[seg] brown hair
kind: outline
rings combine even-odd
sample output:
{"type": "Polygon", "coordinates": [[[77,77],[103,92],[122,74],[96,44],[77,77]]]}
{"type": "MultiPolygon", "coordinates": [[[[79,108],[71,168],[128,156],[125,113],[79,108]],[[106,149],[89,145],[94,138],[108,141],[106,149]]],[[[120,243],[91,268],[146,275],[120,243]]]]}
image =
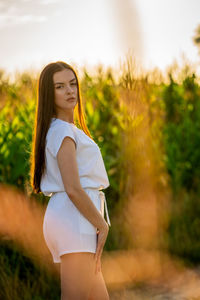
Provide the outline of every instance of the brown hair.
{"type": "Polygon", "coordinates": [[[51,122],[51,118],[55,115],[54,104],[54,98],[53,73],[68,69],[72,70],[75,76],[77,83],[77,88],[78,102],[74,110],[75,112],[75,118],[77,118],[77,105],[78,107],[78,118],[79,124],[83,131],[91,138],[92,137],[86,124],[85,120],[83,107],[80,92],[80,87],[77,75],[74,69],[70,65],[66,63],[61,61],[57,61],[49,64],[45,66],[40,75],[38,83],[37,92],[37,101],[32,142],[32,147],[30,161],[31,165],[30,172],[30,181],[31,187],[35,193],[41,192],[40,187],[40,183],[42,175],[46,168],[45,163],[45,154],[46,136],[51,122]]]}

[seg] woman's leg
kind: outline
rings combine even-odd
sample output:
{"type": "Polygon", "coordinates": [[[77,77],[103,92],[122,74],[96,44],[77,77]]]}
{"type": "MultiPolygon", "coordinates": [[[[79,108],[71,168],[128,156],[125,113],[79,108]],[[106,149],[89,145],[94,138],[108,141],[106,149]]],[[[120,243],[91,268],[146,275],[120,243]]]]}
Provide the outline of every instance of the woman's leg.
{"type": "Polygon", "coordinates": [[[109,300],[109,295],[106,286],[103,276],[102,272],[98,272],[95,276],[89,296],[88,300],[109,300]]]}
{"type": "Polygon", "coordinates": [[[78,253],[73,253],[65,254],[60,257],[61,259],[60,271],[61,277],[61,300],[88,300],[89,294],[94,280],[95,272],[95,266],[94,253],[86,252],[80,252],[78,253]]]}

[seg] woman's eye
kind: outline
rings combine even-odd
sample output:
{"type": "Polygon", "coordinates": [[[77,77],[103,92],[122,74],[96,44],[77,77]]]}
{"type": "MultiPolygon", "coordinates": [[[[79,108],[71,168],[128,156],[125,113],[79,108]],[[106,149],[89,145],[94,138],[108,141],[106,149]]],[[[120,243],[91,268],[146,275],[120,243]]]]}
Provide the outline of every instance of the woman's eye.
{"type": "MultiPolygon", "coordinates": [[[[60,85],[56,86],[56,89],[59,89],[64,88],[64,85],[60,85]]],[[[77,83],[72,83],[70,84],[75,86],[76,84],[77,83]]]]}

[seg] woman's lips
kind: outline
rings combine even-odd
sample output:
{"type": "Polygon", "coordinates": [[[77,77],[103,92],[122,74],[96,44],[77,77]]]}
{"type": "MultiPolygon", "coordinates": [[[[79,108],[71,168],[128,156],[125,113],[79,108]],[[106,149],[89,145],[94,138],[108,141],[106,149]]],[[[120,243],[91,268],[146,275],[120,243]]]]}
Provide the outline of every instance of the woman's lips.
{"type": "Polygon", "coordinates": [[[76,99],[73,97],[68,99],[66,100],[68,101],[74,101],[76,99]]]}

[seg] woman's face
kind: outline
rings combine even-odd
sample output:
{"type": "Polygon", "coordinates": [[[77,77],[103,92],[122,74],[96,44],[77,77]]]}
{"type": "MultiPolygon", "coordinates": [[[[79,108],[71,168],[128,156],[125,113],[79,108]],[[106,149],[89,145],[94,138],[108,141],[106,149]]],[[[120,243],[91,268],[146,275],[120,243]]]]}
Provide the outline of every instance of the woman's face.
{"type": "Polygon", "coordinates": [[[54,100],[57,112],[73,110],[74,109],[78,99],[77,98],[77,83],[76,78],[72,70],[68,69],[64,69],[64,70],[57,72],[53,74],[54,94],[54,100]]]}

